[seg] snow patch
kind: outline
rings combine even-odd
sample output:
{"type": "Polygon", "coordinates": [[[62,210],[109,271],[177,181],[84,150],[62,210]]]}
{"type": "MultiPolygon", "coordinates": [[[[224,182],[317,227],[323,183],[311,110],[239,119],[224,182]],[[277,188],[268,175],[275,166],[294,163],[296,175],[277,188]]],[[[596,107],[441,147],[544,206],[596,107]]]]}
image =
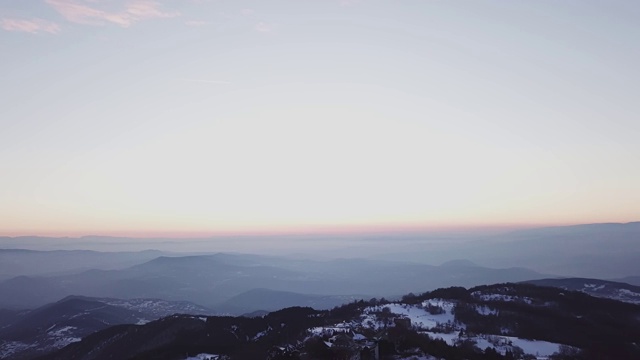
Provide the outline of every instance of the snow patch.
{"type": "Polygon", "coordinates": [[[375,329],[387,326],[394,326],[393,318],[406,318],[411,321],[411,325],[421,329],[430,329],[440,325],[449,324],[458,329],[464,328],[464,325],[455,323],[455,318],[452,311],[455,304],[451,302],[437,299],[433,299],[422,302],[422,306],[418,305],[401,304],[395,303],[368,307],[364,309],[361,322],[364,326],[375,329]],[[423,308],[429,305],[437,306],[444,311],[440,314],[432,314],[423,308]],[[394,315],[393,317],[386,317],[385,310],[394,315]]]}
{"type": "Polygon", "coordinates": [[[529,297],[525,297],[509,295],[501,294],[484,294],[477,292],[473,292],[471,295],[483,301],[491,301],[514,302],[518,302],[525,303],[530,305],[533,304],[533,300],[529,297]]]}
{"type": "Polygon", "coordinates": [[[71,326],[66,326],[64,327],[63,327],[54,331],[48,331],[48,334],[53,337],[60,337],[67,336],[69,332],[78,328],[71,326]]]}
{"type": "Polygon", "coordinates": [[[14,341],[8,341],[6,342],[0,342],[0,358],[5,358],[17,353],[24,351],[34,346],[33,344],[27,344],[22,342],[14,341]]]}
{"type": "Polygon", "coordinates": [[[520,347],[525,353],[539,357],[547,357],[559,351],[560,344],[537,340],[531,340],[508,336],[488,335],[481,335],[470,337],[463,336],[459,338],[458,333],[453,332],[445,334],[444,333],[422,332],[435,339],[439,338],[445,341],[450,345],[454,345],[465,340],[470,340],[475,342],[478,348],[483,349],[490,347],[504,355],[507,351],[514,347],[520,347]]]}
{"type": "Polygon", "coordinates": [[[583,290],[589,289],[591,291],[596,291],[601,290],[605,288],[605,285],[602,285],[598,286],[594,284],[583,284],[584,288],[583,290]]]}
{"type": "Polygon", "coordinates": [[[199,354],[194,357],[188,357],[184,359],[186,360],[216,360],[220,359],[221,356],[220,355],[204,353],[200,353],[202,354],[199,354]]]}
{"type": "Polygon", "coordinates": [[[265,331],[262,331],[256,334],[252,339],[254,341],[255,341],[262,337],[266,335],[268,331],[267,330],[263,330],[265,331]]]}
{"type": "Polygon", "coordinates": [[[476,306],[476,310],[479,314],[487,316],[490,315],[494,315],[498,314],[498,311],[495,309],[491,308],[487,306],[476,306]]]}
{"type": "Polygon", "coordinates": [[[618,293],[622,295],[630,296],[635,297],[640,297],[640,294],[626,289],[618,289],[618,293]]]}

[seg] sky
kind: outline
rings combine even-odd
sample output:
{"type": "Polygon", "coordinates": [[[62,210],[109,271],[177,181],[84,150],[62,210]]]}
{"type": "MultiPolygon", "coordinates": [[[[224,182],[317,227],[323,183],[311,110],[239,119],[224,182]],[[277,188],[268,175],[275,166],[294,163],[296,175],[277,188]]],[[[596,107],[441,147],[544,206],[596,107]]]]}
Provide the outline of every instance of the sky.
{"type": "Polygon", "coordinates": [[[233,233],[342,230],[351,231],[498,227],[640,221],[640,1],[517,1],[233,0],[0,0],[0,235],[78,236],[82,235],[179,236],[233,233]]]}

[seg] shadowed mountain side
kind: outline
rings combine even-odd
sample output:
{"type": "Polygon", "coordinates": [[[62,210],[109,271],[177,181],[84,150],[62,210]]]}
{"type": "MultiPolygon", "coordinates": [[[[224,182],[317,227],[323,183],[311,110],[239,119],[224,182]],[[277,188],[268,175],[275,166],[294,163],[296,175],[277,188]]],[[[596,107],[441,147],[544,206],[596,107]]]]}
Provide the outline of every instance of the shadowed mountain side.
{"type": "Polygon", "coordinates": [[[0,309],[0,329],[1,329],[10,324],[11,324],[17,320],[26,312],[28,312],[28,310],[18,310],[0,309]]]}
{"type": "Polygon", "coordinates": [[[79,296],[70,296],[51,304],[48,304],[31,311],[16,311],[0,310],[0,359],[10,355],[11,359],[31,358],[35,355],[63,347],[72,342],[79,341],[82,337],[112,325],[123,324],[141,324],[175,314],[214,315],[215,311],[187,302],[172,302],[155,299],[132,299],[128,300],[108,298],[94,298],[79,296]]]}
{"type": "Polygon", "coordinates": [[[100,324],[136,323],[142,319],[148,318],[140,312],[110,305],[89,298],[75,297],[68,297],[57,302],[40,307],[26,314],[10,325],[0,330],[0,336],[4,339],[21,340],[26,336],[33,336],[34,332],[38,332],[43,331],[53,325],[60,326],[66,321],[67,325],[87,327],[94,327],[100,324]]]}
{"type": "Polygon", "coordinates": [[[23,315],[14,320],[14,322],[0,329],[0,354],[10,352],[17,358],[27,358],[63,347],[99,330],[118,324],[133,324],[153,320],[140,312],[106,304],[102,302],[89,299],[74,297],[69,297],[55,303],[46,305],[23,315]]]}

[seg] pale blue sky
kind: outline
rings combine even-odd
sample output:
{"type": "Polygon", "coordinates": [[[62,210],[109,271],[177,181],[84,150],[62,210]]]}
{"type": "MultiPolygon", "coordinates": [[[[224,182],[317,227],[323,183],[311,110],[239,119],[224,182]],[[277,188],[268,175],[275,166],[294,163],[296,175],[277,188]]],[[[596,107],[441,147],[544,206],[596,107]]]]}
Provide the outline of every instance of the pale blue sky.
{"type": "Polygon", "coordinates": [[[335,226],[384,227],[424,227],[631,221],[640,219],[640,21],[640,3],[633,1],[409,1],[325,0],[291,1],[1,0],[0,9],[0,234],[109,234],[214,233],[220,231],[254,231],[335,226]]]}

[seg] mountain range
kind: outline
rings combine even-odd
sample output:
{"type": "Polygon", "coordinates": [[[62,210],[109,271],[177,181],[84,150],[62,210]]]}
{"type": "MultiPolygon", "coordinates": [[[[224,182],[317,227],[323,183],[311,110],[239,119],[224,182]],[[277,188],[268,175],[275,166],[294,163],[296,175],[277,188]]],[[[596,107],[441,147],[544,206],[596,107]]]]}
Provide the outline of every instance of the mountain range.
{"type": "MultiPolygon", "coordinates": [[[[359,259],[340,259],[325,261],[300,260],[278,257],[230,254],[217,254],[197,256],[170,257],[162,256],[141,264],[118,270],[89,270],[74,274],[50,276],[20,276],[0,282],[0,308],[17,309],[33,308],[73,295],[127,299],[136,298],[156,298],[174,301],[189,301],[215,310],[218,305],[229,308],[225,303],[234,297],[251,290],[260,289],[319,296],[334,296],[352,298],[391,297],[421,289],[433,289],[444,286],[472,286],[486,283],[523,281],[541,278],[545,275],[521,268],[499,269],[487,268],[468,263],[460,264],[450,263],[437,266],[415,263],[359,259]]],[[[264,310],[256,300],[252,305],[245,301],[239,311],[245,312],[264,310]]],[[[270,309],[291,305],[284,300],[280,305],[274,304],[270,309]]]]}
{"type": "MultiPolygon", "coordinates": [[[[605,358],[613,353],[618,360],[637,353],[637,343],[626,338],[637,333],[639,294],[640,223],[598,224],[525,230],[479,237],[431,238],[415,234],[389,239],[383,234],[359,238],[347,236],[329,241],[320,237],[305,238],[311,250],[291,256],[226,252],[184,253],[153,250],[110,252],[76,249],[51,251],[16,249],[0,250],[0,358],[22,359],[45,358],[160,358],[271,359],[336,357],[338,349],[359,349],[361,359],[386,341],[393,343],[395,358],[516,359],[542,358],[573,359],[605,358]]],[[[37,247],[50,241],[72,247],[83,242],[99,241],[102,245],[127,244],[127,238],[0,238],[0,245],[37,247]]],[[[198,239],[199,247],[209,243],[198,239]]]]}

